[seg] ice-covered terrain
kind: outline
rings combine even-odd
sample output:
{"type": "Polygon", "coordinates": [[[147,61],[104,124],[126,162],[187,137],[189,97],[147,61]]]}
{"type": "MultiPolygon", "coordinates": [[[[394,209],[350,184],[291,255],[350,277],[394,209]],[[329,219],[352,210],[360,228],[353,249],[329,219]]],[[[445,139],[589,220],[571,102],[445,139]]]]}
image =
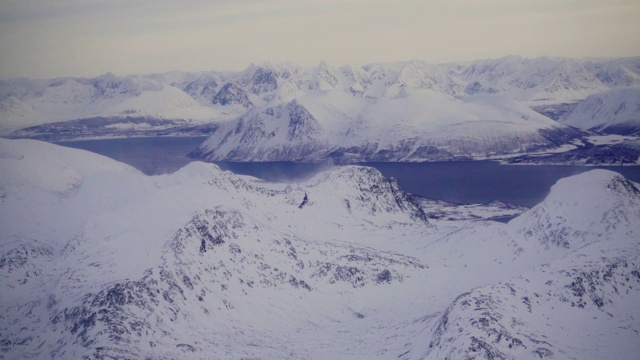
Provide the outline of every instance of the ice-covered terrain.
{"type": "Polygon", "coordinates": [[[638,358],[640,348],[640,186],[611,171],[596,170],[558,181],[545,201],[505,224],[492,221],[437,218],[434,214],[454,211],[435,202],[419,202],[404,192],[393,179],[385,179],[376,169],[354,166],[335,167],[302,183],[270,183],[220,170],[216,165],[195,162],[170,175],[147,176],[128,166],[94,154],[31,140],[0,140],[0,347],[0,356],[7,358],[125,358],[402,359],[474,358],[483,359],[565,359],[638,358]]]}
{"type": "Polygon", "coordinates": [[[125,135],[142,135],[151,131],[158,132],[178,132],[184,128],[188,132],[189,128],[225,119],[225,115],[216,109],[200,105],[196,100],[179,88],[153,80],[147,76],[133,76],[119,77],[112,74],[107,74],[91,79],[79,78],[67,78],[48,80],[30,80],[24,79],[0,81],[0,134],[7,135],[21,129],[15,136],[57,139],[125,135]]]}
{"type": "Polygon", "coordinates": [[[640,136],[640,86],[635,86],[595,94],[588,97],[571,111],[561,118],[560,122],[574,127],[607,133],[640,136]]]}
{"type": "Polygon", "coordinates": [[[217,161],[318,161],[329,159],[341,162],[380,161],[412,161],[487,158],[498,155],[529,152],[561,146],[582,135],[579,131],[562,125],[510,100],[481,96],[470,97],[462,100],[424,90],[403,90],[403,96],[375,100],[340,94],[296,98],[285,105],[263,108],[253,108],[236,120],[223,124],[192,156],[196,158],[217,161]]]}
{"type": "MultiPolygon", "coordinates": [[[[481,159],[555,149],[569,146],[584,134],[572,128],[563,126],[530,109],[551,109],[584,99],[588,95],[628,84],[620,81],[601,82],[602,69],[587,70],[585,63],[570,59],[527,59],[512,56],[501,59],[480,61],[465,65],[431,65],[420,61],[386,64],[376,64],[357,69],[350,66],[333,67],[323,63],[314,69],[306,70],[291,66],[264,65],[248,71],[244,78],[231,83],[235,92],[226,101],[249,109],[236,119],[222,125],[192,156],[198,159],[236,161],[317,161],[329,158],[342,162],[367,161],[411,161],[465,159],[481,159]]],[[[600,61],[611,71],[623,66],[623,60],[600,61]]],[[[640,66],[631,68],[640,74],[640,66]]]]}
{"type": "MultiPolygon", "coordinates": [[[[590,95],[640,85],[640,58],[608,59],[527,58],[510,56],[461,64],[430,64],[419,61],[336,67],[323,63],[309,69],[289,63],[252,65],[242,72],[171,73],[150,75],[117,76],[108,74],[95,78],[64,78],[49,80],[0,80],[0,135],[54,140],[105,137],[176,135],[214,135],[193,156],[209,160],[312,160],[331,158],[341,161],[410,161],[493,157],[565,148],[586,133],[550,120],[560,118],[590,95]]],[[[582,127],[616,132],[618,121],[604,116],[607,111],[586,106],[573,112],[577,123],[589,118],[601,125],[597,127],[582,127]]],[[[622,100],[612,99],[607,106],[617,110],[622,100]]]]}
{"type": "Polygon", "coordinates": [[[575,141],[573,144],[557,151],[548,151],[512,157],[505,157],[502,161],[506,163],[515,164],[546,164],[565,165],[596,166],[618,165],[635,166],[640,165],[640,138],[636,136],[610,134],[608,135],[591,135],[575,141]]]}

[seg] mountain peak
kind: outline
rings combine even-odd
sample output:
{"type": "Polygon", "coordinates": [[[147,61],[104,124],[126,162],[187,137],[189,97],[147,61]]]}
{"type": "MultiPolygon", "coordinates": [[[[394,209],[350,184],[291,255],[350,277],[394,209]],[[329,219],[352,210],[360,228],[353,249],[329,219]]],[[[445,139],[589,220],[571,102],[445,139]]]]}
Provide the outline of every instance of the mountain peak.
{"type": "Polygon", "coordinates": [[[632,182],[613,171],[596,169],[577,175],[559,180],[552,188],[545,200],[524,214],[508,223],[526,237],[538,239],[545,247],[556,246],[567,249],[574,249],[593,239],[599,240],[616,238],[620,234],[640,234],[640,185],[632,182]]]}
{"type": "Polygon", "coordinates": [[[350,165],[352,166],[338,166],[315,176],[307,182],[312,188],[331,195],[337,203],[334,208],[338,209],[345,208],[349,214],[359,214],[366,217],[373,216],[382,217],[388,215],[408,216],[404,221],[415,221],[428,223],[426,215],[418,203],[401,189],[396,180],[392,178],[387,179],[376,169],[368,167],[350,165]]]}
{"type": "Polygon", "coordinates": [[[583,129],[616,134],[640,134],[640,86],[632,86],[602,92],[595,94],[589,96],[559,120],[562,123],[583,129]]]}

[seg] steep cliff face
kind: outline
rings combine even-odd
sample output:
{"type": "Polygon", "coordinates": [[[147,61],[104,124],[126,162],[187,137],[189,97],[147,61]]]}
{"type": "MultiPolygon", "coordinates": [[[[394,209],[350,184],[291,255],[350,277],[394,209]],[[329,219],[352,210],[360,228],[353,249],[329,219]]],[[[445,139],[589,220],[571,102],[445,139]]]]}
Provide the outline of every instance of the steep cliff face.
{"type": "Polygon", "coordinates": [[[558,147],[580,137],[581,131],[561,125],[525,107],[510,101],[495,98],[475,97],[463,101],[422,92],[403,91],[404,97],[371,101],[353,97],[336,96],[318,97],[305,97],[282,106],[252,109],[239,118],[223,126],[197,150],[190,155],[196,158],[211,161],[320,161],[331,159],[341,162],[380,161],[413,161],[488,158],[508,154],[515,154],[558,147]]]}
{"type": "Polygon", "coordinates": [[[245,108],[249,108],[253,105],[249,99],[247,95],[242,88],[233,83],[227,83],[213,96],[211,100],[212,104],[219,104],[224,106],[229,105],[240,105],[245,108]]]}
{"type": "Polygon", "coordinates": [[[289,103],[263,109],[254,108],[235,121],[226,124],[210,138],[206,141],[206,145],[192,152],[190,156],[209,160],[244,161],[270,161],[283,160],[294,161],[308,159],[309,156],[313,156],[324,147],[322,143],[318,143],[318,136],[322,134],[320,125],[307,109],[295,101],[289,103]]]}

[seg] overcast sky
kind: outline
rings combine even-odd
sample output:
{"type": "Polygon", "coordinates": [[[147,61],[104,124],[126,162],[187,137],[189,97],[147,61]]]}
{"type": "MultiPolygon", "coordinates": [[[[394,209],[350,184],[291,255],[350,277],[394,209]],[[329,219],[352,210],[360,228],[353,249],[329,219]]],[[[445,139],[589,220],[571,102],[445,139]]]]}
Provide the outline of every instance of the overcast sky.
{"type": "Polygon", "coordinates": [[[0,0],[0,78],[24,76],[34,78],[65,76],[95,76],[109,71],[121,75],[171,71],[242,70],[252,63],[290,61],[305,66],[315,65],[323,60],[334,65],[362,65],[367,63],[419,59],[433,63],[465,61],[483,58],[496,58],[512,54],[525,56],[612,57],[640,55],[640,0],[323,0],[179,0],[0,0]]]}

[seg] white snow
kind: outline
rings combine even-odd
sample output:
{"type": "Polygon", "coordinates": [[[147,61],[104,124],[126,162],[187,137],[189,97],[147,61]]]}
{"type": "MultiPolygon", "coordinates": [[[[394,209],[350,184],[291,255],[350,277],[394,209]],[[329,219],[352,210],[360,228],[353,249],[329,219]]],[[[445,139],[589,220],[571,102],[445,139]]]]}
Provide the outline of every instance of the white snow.
{"type": "Polygon", "coordinates": [[[372,99],[356,97],[338,91],[320,95],[312,94],[302,96],[287,105],[294,104],[305,112],[306,123],[299,124],[295,114],[286,112],[282,106],[252,109],[238,119],[224,125],[201,146],[202,157],[211,160],[256,161],[300,160],[321,160],[334,151],[348,152],[362,161],[376,159],[377,154],[390,153],[388,160],[420,161],[463,156],[478,158],[509,154],[519,154],[537,147],[549,148],[553,146],[541,132],[559,133],[572,131],[512,100],[490,95],[478,95],[462,100],[428,90],[414,90],[404,89],[402,97],[372,99]],[[289,137],[293,128],[306,130],[306,136],[289,137]],[[298,147],[304,147],[306,152],[299,155],[298,147]],[[354,148],[361,149],[361,153],[355,153],[354,148]]]}
{"type": "MultiPolygon", "coordinates": [[[[263,358],[308,358],[427,359],[476,357],[535,358],[542,354],[554,358],[635,358],[640,350],[640,307],[640,187],[609,171],[595,170],[558,181],[545,201],[506,224],[477,220],[424,219],[417,204],[374,169],[352,166],[333,168],[302,183],[270,183],[222,171],[216,165],[195,162],[171,175],[146,176],[129,167],[91,153],[28,140],[0,140],[0,287],[2,355],[10,357],[42,357],[263,358]]],[[[444,205],[426,201],[425,212],[437,212],[444,205]]]]}
{"type": "Polygon", "coordinates": [[[611,134],[607,135],[599,135],[589,136],[584,139],[595,145],[607,145],[620,143],[628,141],[632,141],[637,140],[637,137],[611,134]]]}
{"type": "MultiPolygon", "coordinates": [[[[336,67],[323,62],[316,67],[305,69],[290,63],[253,65],[241,72],[205,72],[195,73],[171,72],[166,74],[119,76],[107,74],[92,79],[66,78],[47,80],[9,80],[0,82],[0,134],[7,136],[17,129],[49,123],[97,117],[124,118],[128,116],[165,120],[183,120],[193,124],[226,122],[252,110],[232,102],[228,105],[212,104],[213,97],[227,84],[233,84],[244,92],[251,103],[261,110],[280,106],[296,100],[325,122],[328,132],[343,130],[342,122],[358,120],[366,124],[370,122],[374,138],[379,134],[374,131],[385,131],[376,125],[381,117],[386,121],[392,121],[394,116],[410,113],[410,118],[400,116],[403,121],[445,123],[452,127],[456,122],[469,120],[450,107],[457,100],[465,103],[472,96],[480,108],[478,121],[493,121],[498,116],[506,116],[505,121],[512,121],[508,114],[514,115],[515,102],[525,105],[556,104],[580,101],[590,95],[613,89],[640,85],[637,58],[601,60],[549,58],[545,57],[531,59],[509,56],[504,58],[460,64],[430,64],[420,61],[374,64],[361,67],[346,66],[336,67]],[[496,102],[510,103],[503,99],[513,100],[507,108],[496,102]],[[492,96],[476,97],[483,94],[492,96]]],[[[471,107],[461,112],[466,115],[475,110],[471,107]]],[[[466,137],[454,130],[457,139],[466,137]]],[[[581,117],[596,116],[588,112],[581,117]]],[[[517,114],[524,111],[520,105],[517,114]]]]}
{"type": "Polygon", "coordinates": [[[565,124],[584,129],[595,129],[606,132],[609,127],[623,126],[632,129],[636,129],[640,127],[640,86],[635,86],[626,88],[612,90],[596,94],[590,96],[580,103],[570,112],[563,117],[560,121],[565,124]]]}
{"type": "MultiPolygon", "coordinates": [[[[44,85],[34,81],[33,88],[19,98],[12,95],[6,98],[0,98],[0,133],[5,135],[22,128],[55,122],[100,117],[141,117],[162,120],[187,120],[197,123],[210,122],[215,119],[225,119],[224,115],[212,107],[203,106],[181,90],[170,85],[139,77],[116,77],[111,74],[93,79],[72,79],[53,80],[44,85]]],[[[9,84],[7,92],[13,85],[9,84]]]]}

